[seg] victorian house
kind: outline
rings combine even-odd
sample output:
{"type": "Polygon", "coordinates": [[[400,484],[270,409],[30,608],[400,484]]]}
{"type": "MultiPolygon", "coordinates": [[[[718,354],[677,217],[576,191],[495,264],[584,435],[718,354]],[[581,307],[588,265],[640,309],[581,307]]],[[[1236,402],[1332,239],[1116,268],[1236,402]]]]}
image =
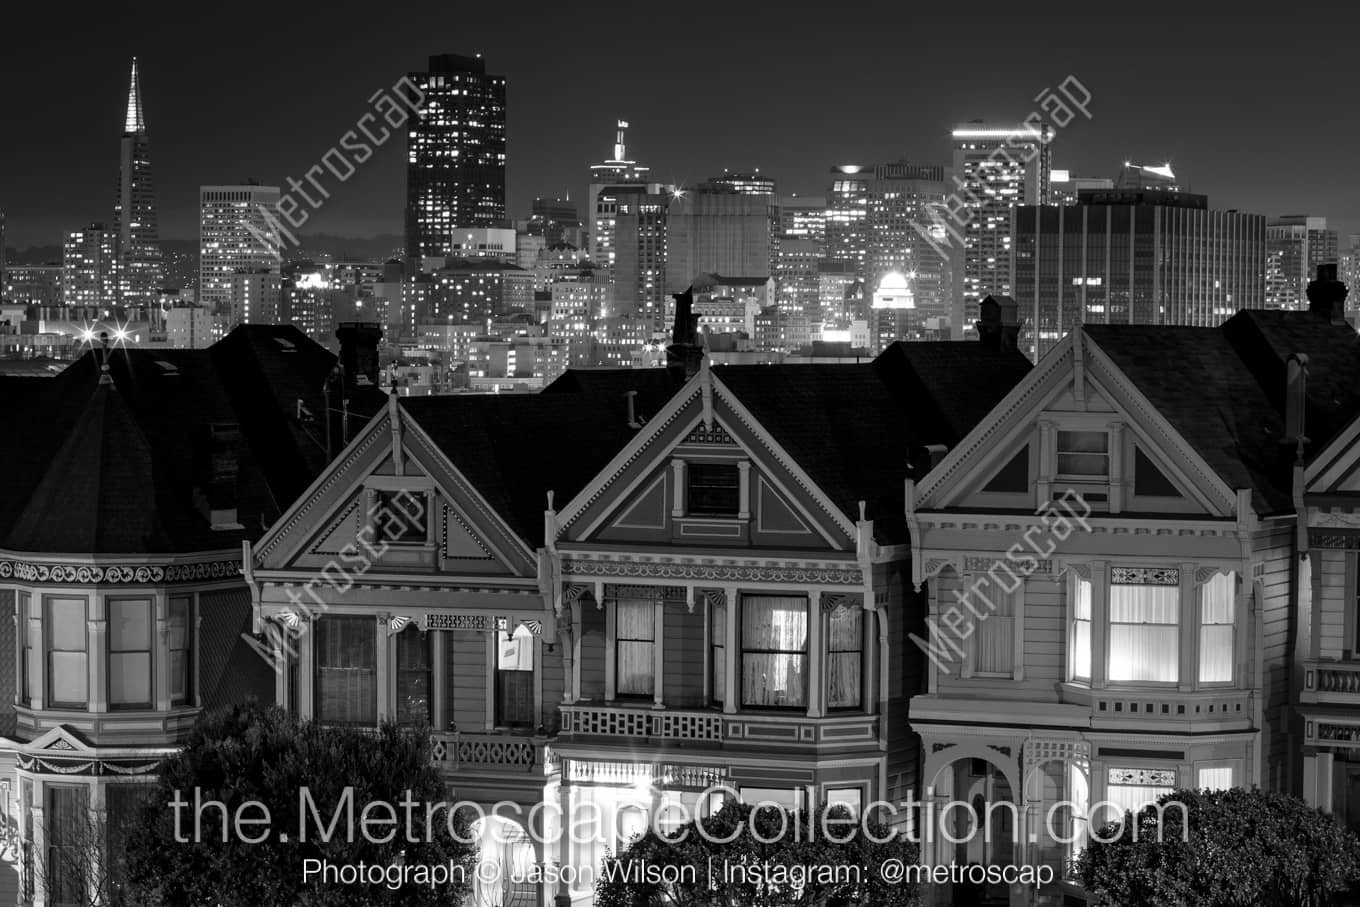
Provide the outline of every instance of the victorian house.
{"type": "Polygon", "coordinates": [[[274,693],[269,670],[241,637],[251,629],[250,597],[242,575],[241,543],[259,536],[325,464],[324,427],[297,414],[324,413],[325,388],[335,370],[335,357],[291,327],[242,327],[206,351],[94,350],[51,379],[0,379],[8,430],[0,436],[0,602],[13,617],[0,622],[7,668],[0,676],[8,706],[0,717],[0,798],[5,799],[7,857],[18,866],[18,903],[36,905],[87,904],[91,853],[119,845],[119,825],[142,794],[159,759],[173,751],[202,709],[274,693]]]}
{"type": "MultiPolygon", "coordinates": [[[[911,722],[924,744],[923,790],[928,799],[1009,806],[984,813],[985,829],[937,828],[924,854],[935,862],[1049,864],[1061,880],[1084,832],[1083,816],[1111,818],[1175,788],[1261,787],[1292,791],[1299,773],[1292,722],[1290,665],[1307,566],[1301,563],[1294,475],[1305,445],[1321,443],[1356,413],[1360,358],[1355,331],[1318,306],[1311,312],[1242,312],[1218,328],[1078,326],[922,481],[907,485],[912,582],[927,591],[929,632],[919,641],[929,660],[927,689],[911,701],[911,722]],[[1300,360],[1312,363],[1311,385],[1298,380],[1300,360]]],[[[1342,634],[1343,595],[1354,597],[1354,558],[1335,547],[1322,552],[1322,575],[1335,586],[1312,599],[1319,627],[1310,657],[1341,661],[1352,656],[1342,634]]],[[[1344,696],[1344,663],[1308,674],[1313,690],[1329,687],[1303,710],[1319,719],[1344,696]]],[[[1041,894],[1014,889],[1011,904],[1061,903],[1076,890],[1061,882],[1041,894]]],[[[1308,725],[1318,752],[1346,749],[1345,734],[1308,725]]],[[[1328,474],[1333,491],[1345,488],[1340,465],[1328,474]]]]}
{"type": "Polygon", "coordinates": [[[483,855],[506,868],[495,889],[478,893],[496,903],[590,902],[599,859],[622,845],[647,813],[703,812],[728,795],[811,807],[828,800],[861,807],[915,786],[921,746],[907,726],[906,702],[920,687],[925,659],[906,644],[923,613],[907,583],[903,482],[960,439],[1031,366],[1021,354],[980,343],[898,345],[870,364],[838,366],[709,367],[683,314],[669,369],[573,371],[537,395],[394,398],[248,555],[258,628],[275,651],[277,701],[317,720],[369,728],[386,718],[431,726],[454,799],[477,804],[483,855]],[[557,864],[561,884],[516,871],[533,863],[557,864]],[[590,828],[555,828],[556,816],[595,816],[590,828]]]}

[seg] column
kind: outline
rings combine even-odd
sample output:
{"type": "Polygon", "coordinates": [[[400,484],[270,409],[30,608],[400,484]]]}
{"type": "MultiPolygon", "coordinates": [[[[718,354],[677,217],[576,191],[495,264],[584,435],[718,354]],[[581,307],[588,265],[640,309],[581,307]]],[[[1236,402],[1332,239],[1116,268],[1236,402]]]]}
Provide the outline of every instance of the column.
{"type": "Polygon", "coordinates": [[[300,632],[297,637],[298,666],[297,671],[297,697],[299,717],[313,719],[320,717],[315,713],[315,695],[314,691],[316,654],[316,637],[318,621],[300,618],[304,621],[299,628],[300,632]]]}
{"type": "Polygon", "coordinates": [[[432,665],[431,676],[431,700],[432,726],[435,731],[445,731],[447,727],[446,701],[446,635],[444,630],[430,630],[430,656],[432,665]]]}
{"type": "Polygon", "coordinates": [[[749,460],[744,459],[737,462],[739,473],[739,508],[738,519],[748,520],[751,515],[751,497],[750,476],[751,464],[749,460]]]}
{"type": "Polygon", "coordinates": [[[1103,561],[1095,561],[1091,563],[1092,604],[1092,632],[1091,689],[1104,689],[1106,684],[1107,666],[1107,649],[1109,633],[1108,608],[1109,592],[1109,573],[1108,564],[1103,561]]]}
{"type": "Polygon", "coordinates": [[[30,864],[27,868],[32,880],[33,894],[33,907],[43,907],[48,903],[45,882],[45,858],[47,847],[47,837],[45,825],[45,784],[35,778],[32,784],[33,795],[31,804],[32,830],[32,851],[30,864]]]}
{"type": "MultiPolygon", "coordinates": [[[[271,662],[275,672],[275,703],[286,710],[290,702],[289,675],[290,658],[295,657],[283,643],[287,630],[283,626],[276,627],[277,635],[269,629],[269,621],[264,624],[266,639],[271,639],[271,662]]],[[[195,657],[192,662],[196,672],[199,658],[195,657]]],[[[195,646],[195,656],[199,652],[195,646]]],[[[194,691],[197,692],[197,684],[194,691]]]]}
{"type": "Polygon", "coordinates": [[[1198,678],[1196,644],[1199,634],[1200,612],[1198,589],[1196,582],[1196,564],[1182,562],[1179,566],[1179,656],[1179,674],[1178,687],[1181,692],[1193,691],[1198,678]]]}
{"type": "MultiPolygon", "coordinates": [[[[604,641],[605,699],[608,704],[616,700],[617,690],[616,678],[617,664],[617,609],[611,601],[605,604],[605,636],[604,641]]],[[[597,599],[598,603],[604,599],[597,599]]]]}
{"type": "Polygon", "coordinates": [[[87,649],[88,688],[87,707],[88,712],[104,712],[108,710],[107,620],[107,606],[105,597],[97,593],[91,597],[92,618],[88,620],[87,649]]]}
{"type": "Polygon", "coordinates": [[[825,702],[822,665],[824,660],[825,636],[823,629],[828,618],[822,607],[822,599],[826,593],[815,593],[809,597],[809,630],[807,642],[809,667],[808,682],[807,717],[818,718],[825,714],[825,702]]]}
{"type": "Polygon", "coordinates": [[[16,593],[14,611],[12,615],[14,629],[15,687],[15,692],[13,701],[16,706],[23,703],[23,694],[25,679],[24,675],[25,669],[23,654],[25,643],[25,635],[28,631],[26,611],[28,598],[25,593],[16,593]]]}
{"type": "Polygon", "coordinates": [[[654,661],[653,667],[654,681],[654,700],[653,709],[664,709],[664,653],[665,631],[665,600],[658,599],[654,607],[654,643],[653,647],[654,661]]]}
{"type": "Polygon", "coordinates": [[[1120,513],[1122,509],[1124,489],[1123,450],[1123,439],[1122,424],[1118,422],[1113,422],[1107,425],[1109,432],[1109,480],[1110,484],[1109,497],[1110,514],[1120,513]]]}
{"type": "Polygon", "coordinates": [[[683,517],[685,513],[685,493],[686,489],[685,476],[685,461],[678,459],[672,459],[671,464],[673,473],[672,477],[673,483],[673,502],[672,517],[683,517]]]}
{"type": "Polygon", "coordinates": [[[1056,467],[1054,452],[1055,435],[1053,421],[1043,420],[1039,424],[1039,466],[1037,480],[1037,500],[1041,505],[1051,500],[1052,496],[1051,489],[1052,478],[1056,467]]]}

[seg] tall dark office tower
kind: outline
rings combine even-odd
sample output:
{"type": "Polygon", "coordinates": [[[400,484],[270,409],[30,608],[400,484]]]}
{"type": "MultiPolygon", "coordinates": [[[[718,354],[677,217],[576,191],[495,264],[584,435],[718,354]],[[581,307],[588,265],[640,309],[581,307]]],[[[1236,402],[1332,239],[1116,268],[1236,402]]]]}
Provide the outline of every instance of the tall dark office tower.
{"type": "Polygon", "coordinates": [[[875,167],[870,188],[868,215],[868,261],[865,275],[868,288],[878,290],[890,276],[889,289],[899,289],[903,279],[914,300],[915,315],[919,324],[928,318],[948,319],[951,312],[953,271],[942,241],[927,238],[929,229],[942,218],[947,194],[943,166],[911,164],[904,160],[875,167]]]}
{"type": "Polygon", "coordinates": [[[488,74],[483,59],[448,54],[429,57],[429,71],[408,76],[423,94],[422,104],[408,122],[408,149],[406,231],[407,255],[414,257],[452,255],[451,236],[456,228],[500,228],[506,225],[506,87],[505,78],[488,74]]]}
{"type": "Polygon", "coordinates": [[[858,165],[840,165],[832,168],[833,178],[826,198],[825,217],[826,260],[852,264],[862,278],[868,252],[868,208],[872,171],[858,165]]]}
{"type": "Polygon", "coordinates": [[[141,99],[137,61],[133,58],[124,130],[121,141],[119,182],[114,217],[117,232],[116,285],[120,303],[129,306],[156,305],[162,280],[162,264],[150,154],[150,147],[141,99]]]}

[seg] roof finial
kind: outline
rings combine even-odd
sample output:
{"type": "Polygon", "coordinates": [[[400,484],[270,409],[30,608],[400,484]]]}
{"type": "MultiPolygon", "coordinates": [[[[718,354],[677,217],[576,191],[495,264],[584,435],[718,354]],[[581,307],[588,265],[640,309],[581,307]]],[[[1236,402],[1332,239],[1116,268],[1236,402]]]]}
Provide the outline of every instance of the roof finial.
{"type": "Polygon", "coordinates": [[[100,376],[98,380],[98,385],[112,385],[113,383],[108,363],[109,347],[109,339],[107,331],[99,333],[100,344],[98,358],[100,365],[100,376]]]}

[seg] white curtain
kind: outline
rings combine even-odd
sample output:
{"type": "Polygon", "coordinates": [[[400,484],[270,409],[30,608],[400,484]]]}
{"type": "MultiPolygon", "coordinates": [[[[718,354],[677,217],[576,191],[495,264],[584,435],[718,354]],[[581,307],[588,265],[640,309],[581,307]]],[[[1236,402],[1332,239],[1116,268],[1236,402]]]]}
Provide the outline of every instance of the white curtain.
{"type": "Polygon", "coordinates": [[[1110,642],[1108,680],[1115,681],[1177,682],[1179,667],[1179,586],[1111,585],[1110,590],[1110,642]]]}
{"type": "Polygon", "coordinates": [[[619,599],[615,603],[616,667],[616,695],[652,695],[654,691],[654,652],[655,602],[651,600],[619,599]]]}
{"type": "Polygon", "coordinates": [[[1009,594],[1004,587],[986,575],[968,583],[967,590],[971,595],[974,609],[983,616],[977,619],[974,628],[974,672],[1012,675],[1014,671],[1014,600],[1019,591],[1019,585],[1009,594]]]}
{"type": "Polygon", "coordinates": [[[760,596],[742,596],[742,703],[749,706],[802,707],[807,705],[807,664],[808,600],[800,597],[760,596]]]}
{"type": "Polygon", "coordinates": [[[1200,768],[1197,773],[1197,789],[1222,790],[1230,789],[1233,785],[1233,769],[1230,765],[1224,767],[1200,768]]]}
{"type": "Polygon", "coordinates": [[[1200,587],[1201,616],[1199,681],[1203,683],[1224,683],[1233,681],[1234,661],[1235,573],[1216,575],[1200,587]]]}
{"type": "Polygon", "coordinates": [[[1100,812],[1092,816],[1098,827],[1100,823],[1122,820],[1123,811],[1127,809],[1136,815],[1146,805],[1155,804],[1160,797],[1173,791],[1172,787],[1144,785],[1117,785],[1109,784],[1104,799],[1116,805],[1112,808],[1108,805],[1100,807],[1100,812]]]}
{"type": "Polygon", "coordinates": [[[829,661],[828,666],[829,694],[828,708],[855,708],[860,705],[862,681],[861,671],[863,638],[862,608],[852,605],[839,614],[832,613],[829,623],[829,661]]]}
{"type": "Polygon", "coordinates": [[[1071,675],[1075,679],[1090,679],[1092,650],[1091,633],[1092,607],[1092,583],[1088,580],[1074,575],[1072,583],[1073,622],[1071,675]]]}

